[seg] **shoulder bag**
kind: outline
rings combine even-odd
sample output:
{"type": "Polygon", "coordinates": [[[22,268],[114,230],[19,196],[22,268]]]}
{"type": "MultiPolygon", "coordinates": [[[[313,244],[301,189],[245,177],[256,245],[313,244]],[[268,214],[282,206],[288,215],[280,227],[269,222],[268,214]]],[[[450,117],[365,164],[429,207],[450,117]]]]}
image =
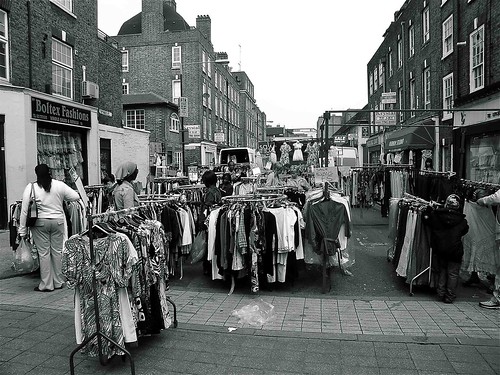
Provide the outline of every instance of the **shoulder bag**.
{"type": "Polygon", "coordinates": [[[36,201],[36,197],[34,189],[34,185],[32,182],[30,199],[28,206],[26,224],[27,227],[31,227],[34,226],[38,218],[38,209],[36,201]]]}

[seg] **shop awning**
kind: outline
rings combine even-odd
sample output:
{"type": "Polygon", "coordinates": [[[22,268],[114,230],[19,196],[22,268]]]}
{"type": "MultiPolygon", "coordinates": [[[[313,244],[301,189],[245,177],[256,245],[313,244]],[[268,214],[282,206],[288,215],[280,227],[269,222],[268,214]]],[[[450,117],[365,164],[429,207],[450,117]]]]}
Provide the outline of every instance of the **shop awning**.
{"type": "Polygon", "coordinates": [[[415,125],[414,126],[408,127],[386,134],[385,147],[385,152],[392,152],[415,149],[432,149],[435,144],[432,134],[433,127],[415,125]]]}

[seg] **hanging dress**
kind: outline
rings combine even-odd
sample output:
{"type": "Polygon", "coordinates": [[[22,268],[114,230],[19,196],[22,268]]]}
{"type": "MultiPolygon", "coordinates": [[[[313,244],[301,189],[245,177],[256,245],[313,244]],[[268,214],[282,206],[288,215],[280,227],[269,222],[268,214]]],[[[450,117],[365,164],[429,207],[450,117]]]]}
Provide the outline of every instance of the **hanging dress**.
{"type": "Polygon", "coordinates": [[[289,153],[291,152],[291,148],[285,141],[280,148],[281,153],[280,160],[280,161],[283,165],[291,163],[290,162],[290,158],[289,153]]]}
{"type": "Polygon", "coordinates": [[[277,163],[277,157],[275,149],[275,146],[273,145],[270,152],[270,162],[273,164],[277,163]]]}
{"type": "Polygon", "coordinates": [[[302,161],[304,160],[302,150],[302,143],[301,143],[298,141],[294,143],[294,150],[293,157],[293,161],[302,161]]]}

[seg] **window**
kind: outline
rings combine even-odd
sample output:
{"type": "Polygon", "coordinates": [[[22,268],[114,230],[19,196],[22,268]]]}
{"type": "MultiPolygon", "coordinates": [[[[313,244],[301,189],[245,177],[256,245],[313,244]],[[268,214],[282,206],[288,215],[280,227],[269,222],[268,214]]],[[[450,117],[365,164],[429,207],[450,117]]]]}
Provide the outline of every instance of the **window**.
{"type": "MultiPolygon", "coordinates": [[[[403,88],[401,87],[398,88],[398,93],[399,109],[404,109],[404,105],[403,104],[404,101],[403,88]]],[[[400,112],[400,122],[403,122],[404,120],[404,112],[400,112]]]]}
{"type": "Polygon", "coordinates": [[[8,30],[7,13],[1,10],[0,11],[0,79],[9,80],[9,42],[8,37],[9,39],[8,30]]]}
{"type": "Polygon", "coordinates": [[[181,57],[181,46],[176,46],[172,47],[172,68],[180,69],[181,67],[182,60],[181,57]]]}
{"type": "Polygon", "coordinates": [[[427,109],[431,108],[431,76],[430,67],[428,67],[424,69],[423,76],[423,92],[424,104],[424,108],[427,109]]]}
{"type": "MultiPolygon", "coordinates": [[[[411,79],[409,83],[410,104],[410,109],[414,110],[415,108],[416,110],[416,86],[415,79],[411,79]]],[[[413,117],[415,116],[415,112],[409,112],[412,114],[409,116],[413,117]]]]}
{"type": "Polygon", "coordinates": [[[377,67],[375,67],[374,70],[373,74],[374,80],[374,92],[378,89],[379,85],[378,84],[378,80],[377,67]]]}
{"type": "Polygon", "coordinates": [[[179,99],[181,96],[181,81],[178,79],[172,81],[172,98],[173,102],[179,105],[179,99]]]}
{"type": "Polygon", "coordinates": [[[443,58],[447,56],[453,52],[453,15],[452,15],[444,21],[442,25],[443,39],[443,47],[442,45],[443,51],[443,58]]]}
{"type": "Polygon", "coordinates": [[[400,40],[398,40],[397,47],[398,66],[398,68],[401,68],[403,64],[403,56],[402,41],[400,40]]]}
{"type": "Polygon", "coordinates": [[[209,99],[209,94],[208,85],[206,80],[204,80],[203,83],[203,105],[206,107],[208,107],[209,99]]]}
{"type": "Polygon", "coordinates": [[[73,52],[72,47],[54,38],[52,40],[52,93],[54,94],[63,96],[68,98],[72,98],[72,83],[73,61],[73,52]]]}
{"type": "Polygon", "coordinates": [[[127,110],[126,113],[126,127],[134,128],[140,130],[145,130],[145,111],[142,109],[138,109],[136,110],[127,110]]]}
{"type": "Polygon", "coordinates": [[[408,33],[409,51],[409,55],[410,57],[414,56],[415,52],[415,29],[413,25],[409,27],[408,33]]]}
{"type": "Polygon", "coordinates": [[[373,74],[371,71],[369,74],[369,95],[372,95],[374,91],[373,86],[373,74]]]}
{"type": "Polygon", "coordinates": [[[392,77],[393,73],[393,66],[392,62],[393,58],[393,53],[391,50],[388,55],[388,62],[389,76],[392,77]]]}
{"type": "MultiPolygon", "coordinates": [[[[451,109],[453,106],[453,73],[450,73],[450,74],[444,77],[443,80],[443,109],[451,109]]],[[[444,111],[443,114],[443,119],[448,119],[452,117],[452,112],[448,111],[444,111]]]]}
{"type": "Polygon", "coordinates": [[[126,82],[122,83],[122,94],[126,95],[129,94],[129,83],[124,83],[126,82]]]}
{"type": "Polygon", "coordinates": [[[182,157],[182,152],[175,152],[175,163],[177,167],[177,168],[182,170],[183,166],[182,157]]]}
{"type": "Polygon", "coordinates": [[[122,64],[122,72],[128,72],[129,70],[129,51],[127,50],[122,50],[121,53],[122,61],[121,66],[122,64]]]}
{"type": "Polygon", "coordinates": [[[422,30],[423,42],[424,44],[430,40],[430,19],[429,6],[428,6],[423,10],[422,15],[422,30]]]}
{"type": "Polygon", "coordinates": [[[473,92],[478,90],[484,87],[484,25],[478,29],[471,34],[470,39],[470,54],[471,58],[470,69],[470,91],[473,92]]]}
{"type": "Polygon", "coordinates": [[[70,12],[72,12],[72,0],[50,0],[53,2],[59,5],[63,8],[70,12]]]}
{"type": "Polygon", "coordinates": [[[380,62],[379,65],[379,71],[378,69],[379,75],[379,86],[383,86],[384,80],[384,66],[382,62],[380,62]]]}
{"type": "Polygon", "coordinates": [[[170,121],[169,130],[172,132],[177,132],[177,134],[180,130],[180,123],[179,118],[177,114],[173,113],[170,117],[170,121]]]}

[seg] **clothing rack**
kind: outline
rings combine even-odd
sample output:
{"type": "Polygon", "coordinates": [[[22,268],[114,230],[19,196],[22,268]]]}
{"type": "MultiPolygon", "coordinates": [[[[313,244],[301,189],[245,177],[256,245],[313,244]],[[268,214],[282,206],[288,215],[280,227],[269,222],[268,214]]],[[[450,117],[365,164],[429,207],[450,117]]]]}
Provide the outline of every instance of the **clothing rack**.
{"type": "MultiPolygon", "coordinates": [[[[429,252],[429,266],[413,277],[410,282],[410,296],[414,296],[413,289],[413,284],[415,280],[426,272],[428,271],[429,272],[428,276],[429,284],[431,283],[432,267],[432,256],[433,254],[432,247],[430,247],[429,252]]],[[[415,196],[408,193],[404,193],[403,199],[408,199],[426,205],[432,205],[432,202],[427,201],[421,198],[415,196]]]]}
{"type": "MultiPolygon", "coordinates": [[[[108,358],[103,354],[102,347],[102,341],[103,339],[108,341],[125,353],[130,361],[131,374],[135,375],[135,366],[130,352],[102,332],[101,333],[100,314],[98,303],[98,298],[96,293],[97,284],[94,249],[93,242],[93,233],[94,219],[97,222],[102,222],[106,221],[111,217],[121,218],[140,211],[144,206],[140,206],[114,211],[92,215],[91,203],[89,203],[86,214],[88,222],[88,235],[90,239],[89,244],[89,249],[93,272],[92,273],[92,280],[94,309],[96,330],[92,335],[87,338],[72,351],[70,355],[70,371],[71,375],[75,375],[74,368],[74,355],[88,344],[92,340],[97,336],[100,363],[104,366],[108,364],[108,358]]],[[[176,304],[167,296],[166,300],[171,303],[174,309],[174,328],[176,328],[178,324],[176,313],[176,304]]]]}
{"type": "Polygon", "coordinates": [[[456,172],[450,171],[443,172],[443,171],[424,170],[418,170],[419,174],[424,175],[425,175],[446,176],[450,178],[456,175],[456,172]]]}
{"type": "Polygon", "coordinates": [[[463,185],[475,186],[480,187],[484,187],[494,189],[500,189],[500,184],[490,183],[489,182],[475,181],[464,179],[460,179],[460,183],[463,185]]]}

